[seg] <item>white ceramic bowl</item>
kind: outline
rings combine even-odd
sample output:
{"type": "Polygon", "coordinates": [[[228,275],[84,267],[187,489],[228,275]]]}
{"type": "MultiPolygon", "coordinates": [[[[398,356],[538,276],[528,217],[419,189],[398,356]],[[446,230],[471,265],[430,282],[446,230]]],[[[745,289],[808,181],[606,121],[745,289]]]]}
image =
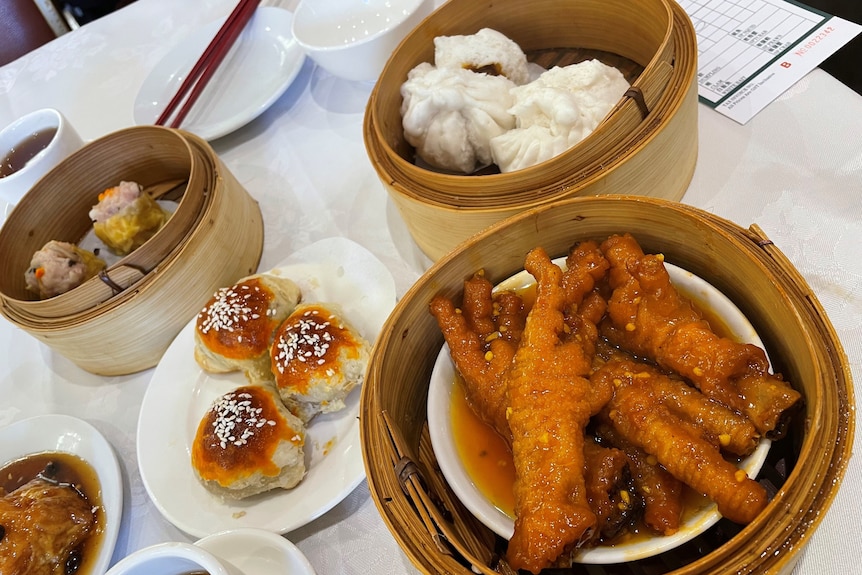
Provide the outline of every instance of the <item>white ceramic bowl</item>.
{"type": "Polygon", "coordinates": [[[314,569],[308,560],[294,544],[282,536],[266,530],[251,528],[239,528],[216,533],[198,540],[195,545],[213,554],[229,568],[244,575],[315,575],[314,569]]]}
{"type": "Polygon", "coordinates": [[[293,36],[306,53],[320,66],[336,76],[353,81],[376,81],[390,55],[406,34],[422,21],[433,10],[434,0],[301,0],[295,11],[292,27],[293,36]]]}
{"type": "Polygon", "coordinates": [[[203,572],[209,575],[245,575],[234,569],[231,569],[212,553],[199,546],[181,542],[167,542],[146,547],[134,552],[118,562],[112,568],[107,571],[106,575],[186,575],[203,572]]]}
{"type": "MultiPolygon", "coordinates": [[[[508,540],[513,535],[513,518],[494,505],[474,483],[458,454],[451,426],[451,395],[454,385],[455,372],[448,347],[444,345],[435,364],[430,380],[427,409],[430,436],[434,452],[443,474],[453,491],[466,508],[485,525],[500,536],[508,540]]],[[[672,549],[699,535],[717,522],[721,517],[714,503],[710,502],[696,512],[689,514],[675,535],[636,539],[631,542],[585,549],[572,558],[579,563],[608,564],[621,563],[646,558],[672,549]]],[[[736,339],[763,347],[762,342],[751,324],[731,300],[703,279],[681,268],[665,263],[672,281],[676,287],[703,309],[708,309],[721,319],[736,339]]],[[[757,476],[772,443],[764,437],[754,452],[741,462],[740,466],[753,478],[757,476]]],[[[514,289],[528,285],[534,281],[529,272],[523,271],[501,283],[496,289],[514,289]]],[[[559,265],[564,265],[564,258],[554,261],[559,265]]]]}

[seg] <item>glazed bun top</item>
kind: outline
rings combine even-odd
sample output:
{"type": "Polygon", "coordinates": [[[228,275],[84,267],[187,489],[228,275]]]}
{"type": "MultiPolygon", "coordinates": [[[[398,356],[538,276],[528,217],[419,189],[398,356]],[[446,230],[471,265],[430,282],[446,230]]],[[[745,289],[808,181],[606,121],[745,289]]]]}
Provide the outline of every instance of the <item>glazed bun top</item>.
{"type": "Polygon", "coordinates": [[[315,395],[315,387],[324,381],[329,388],[336,381],[344,378],[345,363],[360,362],[359,371],[364,371],[369,345],[345,320],[340,309],[333,304],[301,304],[279,327],[271,349],[272,369],[278,388],[282,391],[289,389],[291,394],[309,397],[315,395]]]}
{"type": "Polygon", "coordinates": [[[268,352],[272,337],[280,322],[293,308],[299,299],[299,290],[289,279],[260,275],[247,278],[232,286],[219,289],[197,316],[196,325],[197,336],[201,343],[212,352],[228,359],[241,359],[257,357],[268,352]],[[285,299],[289,301],[288,306],[282,303],[285,299]],[[284,292],[289,292],[285,297],[284,292]]]}
{"type": "Polygon", "coordinates": [[[260,386],[249,385],[240,387],[219,397],[201,420],[192,447],[192,463],[199,476],[206,481],[213,481],[224,487],[243,481],[256,472],[269,477],[278,476],[282,470],[277,460],[276,452],[284,441],[301,449],[304,442],[304,430],[301,423],[292,417],[285,417],[284,408],[277,396],[270,389],[260,386]]]}

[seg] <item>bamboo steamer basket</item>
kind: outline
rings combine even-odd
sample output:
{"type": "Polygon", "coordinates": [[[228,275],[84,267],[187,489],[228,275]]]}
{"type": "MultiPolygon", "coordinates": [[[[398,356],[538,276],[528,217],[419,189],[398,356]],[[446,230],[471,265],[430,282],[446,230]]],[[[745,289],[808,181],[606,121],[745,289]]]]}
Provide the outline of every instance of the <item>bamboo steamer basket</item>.
{"type": "Polygon", "coordinates": [[[88,309],[112,296],[111,287],[96,277],[74,290],[43,301],[27,290],[23,281],[23,271],[28,268],[31,255],[51,239],[78,243],[93,226],[87,215],[101,191],[124,180],[139,182],[148,193],[158,199],[178,200],[177,209],[163,227],[145,244],[108,269],[110,278],[126,285],[140,278],[164,259],[192,229],[201,214],[208,183],[205,167],[196,157],[200,154],[181,133],[157,127],[141,127],[114,132],[86,146],[61,162],[34,186],[10,216],[0,232],[0,250],[7,256],[0,264],[0,293],[9,306],[35,317],[59,317],[88,309]]]}
{"type": "Polygon", "coordinates": [[[697,133],[696,34],[687,13],[673,0],[654,0],[638,3],[636,11],[627,1],[565,0],[524,3],[511,0],[491,4],[451,0],[429,16],[401,43],[389,60],[371,95],[365,114],[363,132],[368,156],[417,244],[429,258],[438,259],[465,238],[506,217],[538,205],[571,197],[624,192],[679,201],[691,181],[697,156],[697,133]],[[555,64],[563,65],[594,56],[625,71],[635,91],[624,97],[590,136],[559,156],[530,168],[504,174],[453,175],[422,168],[414,163],[414,150],[404,140],[400,114],[400,87],[410,70],[420,62],[433,61],[433,38],[440,35],[472,34],[482,27],[493,27],[515,40],[532,60],[546,67],[555,64]],[[446,235],[438,232],[445,225],[446,235]]]}
{"type": "Polygon", "coordinates": [[[3,276],[0,280],[0,314],[87,371],[102,375],[128,374],[154,366],[182,327],[199,311],[215,290],[255,271],[262,253],[263,227],[260,209],[205,141],[185,131],[146,125],[118,131],[88,144],[41,179],[16,207],[0,231],[3,276]],[[146,243],[107,269],[104,277],[96,277],[62,295],[40,301],[24,288],[24,274],[32,254],[51,238],[77,243],[92,225],[87,215],[99,190],[117,184],[122,179],[137,181],[156,196],[178,200],[177,209],[162,229],[146,243]],[[57,193],[69,198],[64,204],[56,202],[57,193]]]}
{"type": "Polygon", "coordinates": [[[759,332],[775,368],[804,395],[804,410],[792,421],[787,438],[773,444],[760,476],[776,488],[768,507],[749,525],[740,527],[723,520],[687,544],[654,557],[622,565],[576,565],[567,573],[614,574],[671,573],[675,575],[756,573],[789,575],[802,549],[829,508],[845,472],[854,436],[854,394],[848,360],[832,325],[804,279],[780,251],[756,226],[746,229],[701,210],[672,201],[634,196],[608,196],[599,198],[576,198],[536,207],[498,223],[465,242],[433,265],[395,306],[374,349],[362,393],[360,427],[369,488],[379,512],[408,557],[421,572],[455,574],[508,572],[503,557],[506,543],[485,527],[462,506],[447,484],[437,464],[428,435],[426,406],[429,378],[443,339],[427,305],[437,293],[460,300],[463,281],[481,267],[495,283],[521,270],[526,252],[542,245],[551,257],[564,256],[572,243],[584,239],[603,239],[614,233],[631,232],[648,252],[665,254],[666,259],[704,278],[732,299],[759,332]]]}

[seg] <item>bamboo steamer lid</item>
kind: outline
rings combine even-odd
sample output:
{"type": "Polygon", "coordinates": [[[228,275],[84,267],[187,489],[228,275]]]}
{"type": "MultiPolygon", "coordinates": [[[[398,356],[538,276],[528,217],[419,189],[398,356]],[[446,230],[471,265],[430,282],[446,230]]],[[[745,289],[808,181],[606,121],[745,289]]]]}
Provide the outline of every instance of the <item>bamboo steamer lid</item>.
{"type": "Polygon", "coordinates": [[[790,574],[799,554],[831,504],[845,472],[855,434],[854,395],[848,360],[828,317],[798,271],[755,225],[747,230],[702,210],[662,199],[631,196],[610,196],[570,199],[533,208],[494,225],[463,243],[432,266],[395,306],[373,351],[362,393],[360,425],[369,489],[385,522],[414,565],[425,573],[507,572],[500,559],[506,544],[481,524],[460,504],[441,474],[428,438],[426,408],[429,377],[443,339],[427,305],[436,294],[459,299],[464,280],[481,267],[494,282],[522,270],[524,257],[531,248],[542,245],[552,257],[564,255],[573,242],[584,239],[603,239],[612,233],[631,232],[647,252],[664,253],[666,260],[698,274],[727,295],[748,317],[763,340],[775,368],[804,395],[804,410],[792,423],[789,436],[773,445],[761,475],[774,484],[775,493],[766,509],[750,524],[732,531],[722,521],[686,546],[623,566],[574,566],[571,573],[671,573],[675,575],[757,573],[790,574]]]}
{"type": "Polygon", "coordinates": [[[570,197],[619,193],[651,195],[679,201],[692,178],[697,155],[696,36],[690,19],[677,3],[658,0],[644,3],[635,10],[626,2],[532,2],[527,13],[519,2],[499,2],[490,7],[452,0],[432,14],[404,40],[391,57],[371,95],[365,116],[363,133],[369,158],[420,248],[432,259],[439,258],[464,239],[503,218],[537,205],[570,197]],[[486,26],[498,29],[518,42],[532,60],[545,57],[547,51],[582,53],[586,50],[602,50],[612,57],[611,66],[623,59],[642,67],[633,84],[644,96],[645,111],[631,95],[624,98],[589,137],[559,156],[530,168],[505,174],[469,175],[443,174],[414,165],[412,148],[404,141],[400,115],[400,87],[411,68],[422,61],[433,61],[433,38],[439,35],[468,34],[486,26]],[[564,25],[573,21],[580,23],[576,28],[564,25]],[[442,225],[451,233],[439,234],[442,225]]]}
{"type": "Polygon", "coordinates": [[[189,132],[158,127],[137,127],[117,132],[89,144],[41,180],[16,208],[0,233],[0,248],[6,268],[0,298],[0,311],[7,319],[86,370],[101,375],[129,374],[155,365],[174,338],[216,290],[256,271],[263,247],[263,224],[259,207],[205,142],[189,132]],[[77,242],[91,223],[85,214],[91,205],[92,189],[88,184],[99,178],[115,185],[118,177],[132,180],[143,175],[144,181],[181,194],[176,212],[152,239],[107,270],[107,280],[95,278],[61,296],[42,301],[16,299],[25,293],[23,275],[33,251],[16,254],[11,266],[9,255],[22,230],[47,228],[38,239],[29,241],[38,249],[50,238],[77,242]],[[49,203],[43,196],[64,181],[70,184],[66,191],[77,197],[73,218],[62,212],[66,206],[49,203]],[[106,180],[104,175],[93,177],[93,162],[113,177],[106,180]],[[183,225],[167,226],[182,212],[185,216],[183,225]],[[106,157],[104,147],[112,147],[115,154],[106,157]],[[155,151],[158,161],[141,151],[155,151]],[[69,225],[72,231],[54,221],[56,218],[69,225]]]}

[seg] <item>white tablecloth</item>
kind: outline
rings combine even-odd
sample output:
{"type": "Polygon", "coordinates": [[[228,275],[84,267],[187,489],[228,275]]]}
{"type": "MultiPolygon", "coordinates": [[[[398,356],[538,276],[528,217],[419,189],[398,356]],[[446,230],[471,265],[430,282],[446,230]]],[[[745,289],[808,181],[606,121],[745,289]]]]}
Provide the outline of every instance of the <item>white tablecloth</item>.
{"type": "MultiPolygon", "coordinates": [[[[800,270],[820,299],[843,341],[856,380],[862,375],[862,259],[858,256],[862,237],[862,98],[824,72],[815,70],[743,127],[703,106],[699,110],[699,159],[692,183],[682,201],[715,213],[744,226],[757,223],[800,270]]],[[[262,207],[267,237],[260,268],[269,269],[293,251],[329,236],[345,236],[367,247],[392,271],[400,297],[430,264],[413,243],[366,156],[361,133],[363,110],[372,86],[336,79],[307,60],[294,84],[267,112],[245,127],[213,143],[213,148],[262,207]]],[[[81,28],[0,69],[0,127],[36,108],[53,107],[62,111],[86,140],[133,124],[132,105],[144,78],[169,49],[198,27],[228,13],[233,5],[232,0],[139,0],[116,13],[81,28]]],[[[122,377],[100,377],[87,373],[4,320],[0,323],[0,426],[40,413],[66,413],[88,420],[106,436],[120,456],[126,483],[124,520],[113,560],[152,543],[190,538],[166,521],[149,501],[138,470],[135,450],[138,407],[154,370],[122,377]]],[[[330,513],[287,535],[307,556],[318,573],[408,573],[416,571],[384,526],[364,483],[330,513]]],[[[831,509],[801,555],[794,575],[859,572],[862,561],[862,507],[862,460],[853,458],[831,509]]]]}

